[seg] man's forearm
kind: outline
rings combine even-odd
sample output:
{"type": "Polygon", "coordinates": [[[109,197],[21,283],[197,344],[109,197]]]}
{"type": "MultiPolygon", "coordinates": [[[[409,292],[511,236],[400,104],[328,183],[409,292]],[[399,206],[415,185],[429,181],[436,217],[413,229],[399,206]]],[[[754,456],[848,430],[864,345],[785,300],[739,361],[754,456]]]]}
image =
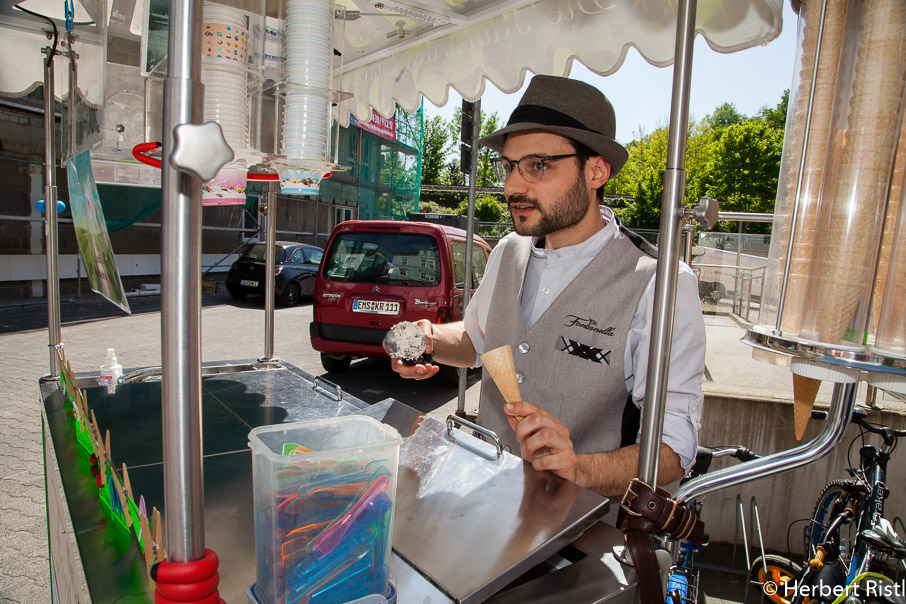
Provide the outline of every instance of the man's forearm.
{"type": "MultiPolygon", "coordinates": [[[[631,479],[638,476],[639,445],[635,444],[607,453],[582,454],[578,456],[578,464],[576,472],[576,483],[604,495],[612,496],[623,494],[631,479]]],[[[681,478],[684,473],[679,456],[665,444],[661,444],[658,478],[659,486],[681,478]]]]}
{"type": "Polygon", "coordinates": [[[462,321],[445,324],[433,324],[432,329],[434,344],[432,354],[435,362],[458,367],[470,367],[475,364],[476,351],[464,327],[462,321]]]}

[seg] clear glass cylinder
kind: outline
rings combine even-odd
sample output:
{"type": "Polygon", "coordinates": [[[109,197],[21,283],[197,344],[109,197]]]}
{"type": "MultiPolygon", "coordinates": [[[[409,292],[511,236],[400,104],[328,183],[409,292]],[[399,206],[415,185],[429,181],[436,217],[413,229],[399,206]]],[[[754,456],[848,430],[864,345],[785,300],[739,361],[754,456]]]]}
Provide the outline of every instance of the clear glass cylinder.
{"type": "Polygon", "coordinates": [[[901,133],[892,182],[890,200],[876,287],[875,311],[878,315],[876,336],[873,351],[888,356],[906,357],[906,187],[903,186],[906,175],[906,139],[901,129],[901,133]]]}
{"type": "Polygon", "coordinates": [[[803,3],[800,18],[797,73],[791,94],[763,307],[759,323],[779,330],[786,336],[846,349],[863,349],[869,329],[871,304],[887,207],[891,170],[897,142],[906,68],[906,5],[900,0],[828,0],[822,29],[820,0],[803,3]],[[820,32],[819,60],[814,74],[820,32]]]}

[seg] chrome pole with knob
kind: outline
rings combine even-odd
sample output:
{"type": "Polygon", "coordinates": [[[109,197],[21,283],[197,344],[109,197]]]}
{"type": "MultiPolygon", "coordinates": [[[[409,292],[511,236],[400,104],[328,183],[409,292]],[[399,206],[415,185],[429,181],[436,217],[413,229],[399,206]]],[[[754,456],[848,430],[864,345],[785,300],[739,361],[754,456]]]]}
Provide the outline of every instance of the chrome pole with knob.
{"type": "Polygon", "coordinates": [[[217,123],[200,124],[203,116],[203,87],[201,80],[202,1],[198,0],[169,0],[168,74],[164,87],[164,113],[162,171],[161,311],[163,453],[167,551],[172,562],[189,562],[201,559],[205,555],[201,417],[201,234],[202,183],[212,178],[234,156],[217,123]]]}
{"type": "Polygon", "coordinates": [[[669,364],[671,350],[679,256],[679,237],[685,216],[685,157],[695,20],[697,4],[696,0],[682,0],[678,5],[672,97],[668,141],[668,152],[660,219],[660,236],[649,353],[645,400],[643,408],[638,467],[638,478],[652,486],[656,486],[661,442],[666,405],[669,364]]]}

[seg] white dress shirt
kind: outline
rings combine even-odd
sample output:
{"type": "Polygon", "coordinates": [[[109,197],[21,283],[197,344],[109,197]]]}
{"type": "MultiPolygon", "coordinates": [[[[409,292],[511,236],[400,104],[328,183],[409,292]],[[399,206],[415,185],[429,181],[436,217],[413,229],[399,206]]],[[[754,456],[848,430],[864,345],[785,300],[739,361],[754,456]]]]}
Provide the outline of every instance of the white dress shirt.
{"type": "MultiPolygon", "coordinates": [[[[689,468],[695,459],[703,400],[701,385],[705,352],[705,331],[696,278],[692,270],[681,261],[678,275],[673,336],[667,390],[667,404],[662,441],[678,454],[684,467],[689,468]]],[[[601,211],[607,225],[582,243],[553,250],[533,247],[526,271],[521,308],[524,324],[528,330],[566,287],[613,238],[618,228],[612,210],[602,206],[601,211]]],[[[624,361],[626,387],[636,405],[641,409],[645,396],[647,368],[656,276],[653,276],[646,287],[632,319],[626,341],[624,361]]],[[[477,353],[483,354],[485,328],[500,264],[496,248],[490,255],[481,284],[473,295],[464,315],[465,328],[477,353]]],[[[529,401],[543,406],[545,401],[529,401]]],[[[476,366],[481,363],[476,357],[476,366]]],[[[507,237],[519,236],[514,233],[507,237]]]]}

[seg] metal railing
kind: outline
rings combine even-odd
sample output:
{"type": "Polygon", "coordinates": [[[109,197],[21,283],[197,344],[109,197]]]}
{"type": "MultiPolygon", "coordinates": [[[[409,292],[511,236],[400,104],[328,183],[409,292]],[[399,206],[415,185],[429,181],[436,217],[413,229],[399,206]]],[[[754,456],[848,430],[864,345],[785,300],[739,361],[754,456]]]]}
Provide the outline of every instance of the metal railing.
{"type": "Polygon", "coordinates": [[[692,267],[699,279],[699,294],[704,310],[731,312],[747,323],[755,323],[760,307],[764,285],[765,265],[752,267],[724,264],[706,264],[693,262],[692,267]]]}
{"type": "Polygon", "coordinates": [[[767,257],[770,245],[770,234],[750,234],[711,232],[700,232],[698,236],[698,245],[722,250],[767,257]]]}
{"type": "Polygon", "coordinates": [[[744,323],[752,325],[757,322],[763,296],[766,266],[752,268],[742,267],[736,267],[736,280],[737,286],[734,291],[733,302],[733,314],[744,323]]]}
{"type": "Polygon", "coordinates": [[[477,234],[482,237],[501,238],[513,231],[513,225],[511,221],[506,222],[479,222],[477,234]]]}

